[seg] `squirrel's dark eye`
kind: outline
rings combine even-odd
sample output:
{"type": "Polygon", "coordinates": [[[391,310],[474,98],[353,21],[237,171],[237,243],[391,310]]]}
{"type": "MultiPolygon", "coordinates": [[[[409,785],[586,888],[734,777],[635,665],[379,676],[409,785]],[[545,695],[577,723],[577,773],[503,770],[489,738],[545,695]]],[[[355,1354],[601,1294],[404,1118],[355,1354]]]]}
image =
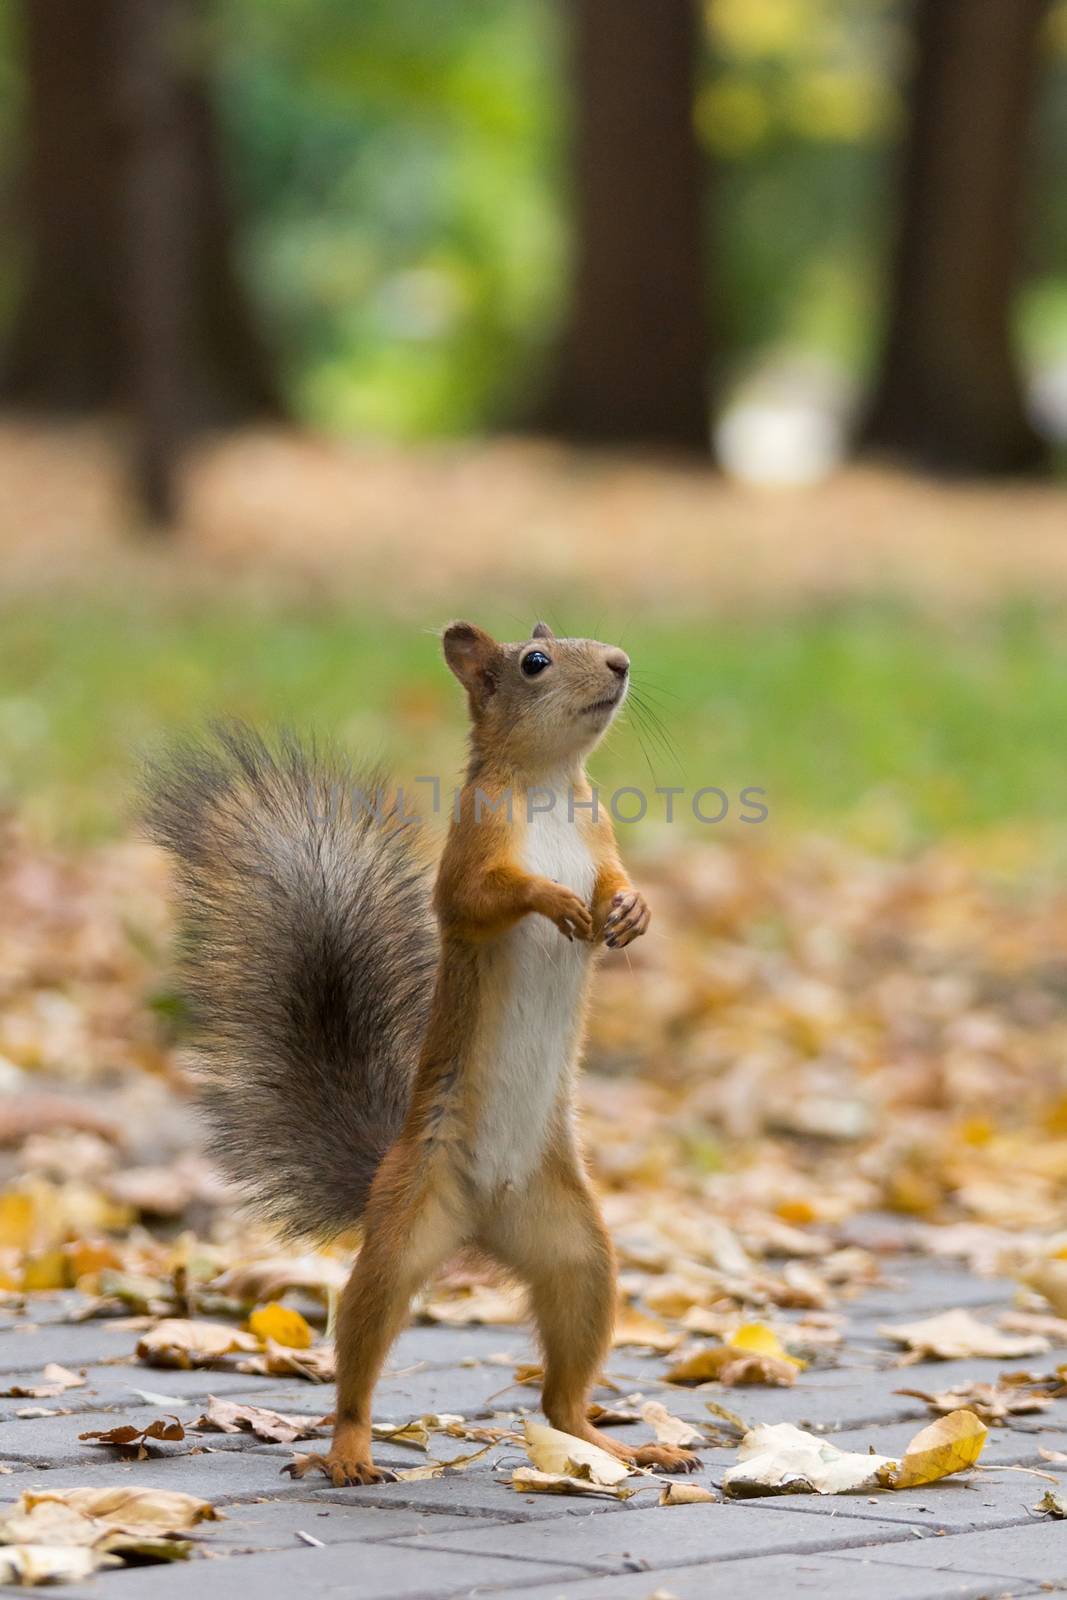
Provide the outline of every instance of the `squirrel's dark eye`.
{"type": "Polygon", "coordinates": [[[537,650],[532,650],[524,657],[521,664],[521,671],[528,677],[534,677],[538,675],[551,665],[551,660],[544,652],[537,650]]]}

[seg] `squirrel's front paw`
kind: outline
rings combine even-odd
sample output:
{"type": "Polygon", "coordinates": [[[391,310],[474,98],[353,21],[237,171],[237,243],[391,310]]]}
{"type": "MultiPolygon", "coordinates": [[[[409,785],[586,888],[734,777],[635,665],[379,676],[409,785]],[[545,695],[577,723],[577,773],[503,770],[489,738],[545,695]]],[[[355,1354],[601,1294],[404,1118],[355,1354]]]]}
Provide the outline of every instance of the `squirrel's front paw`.
{"type": "Polygon", "coordinates": [[[646,932],[650,922],[651,912],[643,896],[635,889],[618,892],[613,898],[610,910],[604,924],[602,935],[604,943],[611,948],[622,948],[646,932]]]}
{"type": "Polygon", "coordinates": [[[337,1453],[332,1449],[327,1455],[315,1454],[299,1455],[281,1470],[295,1479],[301,1479],[310,1471],[321,1471],[332,1483],[335,1488],[396,1481],[396,1474],[388,1469],[376,1467],[368,1457],[361,1458],[337,1453]]]}
{"type": "Polygon", "coordinates": [[[562,885],[553,884],[540,894],[534,907],[535,911],[551,920],[565,937],[572,941],[576,937],[584,942],[593,938],[593,919],[589,907],[576,893],[562,885]]]}

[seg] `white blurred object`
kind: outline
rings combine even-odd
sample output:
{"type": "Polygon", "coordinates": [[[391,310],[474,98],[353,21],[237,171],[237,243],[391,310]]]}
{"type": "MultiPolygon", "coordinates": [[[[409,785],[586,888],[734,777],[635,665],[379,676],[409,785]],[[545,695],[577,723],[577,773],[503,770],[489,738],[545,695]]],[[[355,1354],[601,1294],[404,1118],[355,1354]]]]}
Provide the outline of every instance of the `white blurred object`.
{"type": "Polygon", "coordinates": [[[726,473],[744,482],[771,487],[804,485],[818,482],[836,469],[846,453],[851,393],[842,373],[820,362],[795,357],[768,364],[744,383],[714,429],[717,457],[726,473]]]}

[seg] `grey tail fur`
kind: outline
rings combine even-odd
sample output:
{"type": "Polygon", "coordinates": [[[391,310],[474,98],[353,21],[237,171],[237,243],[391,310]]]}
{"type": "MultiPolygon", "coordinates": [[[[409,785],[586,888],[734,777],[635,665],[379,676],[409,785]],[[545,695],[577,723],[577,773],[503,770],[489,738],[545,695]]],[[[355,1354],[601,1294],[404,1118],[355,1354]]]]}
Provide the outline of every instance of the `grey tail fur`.
{"type": "Polygon", "coordinates": [[[194,1015],[214,1156],[260,1211],[289,1234],[328,1239],[359,1222],[376,1168],[404,1124],[431,994],[437,949],[427,872],[418,854],[417,830],[372,807],[381,779],[356,777],[339,757],[322,757],[286,734],[268,742],[243,725],[225,725],[175,747],[151,767],[146,781],[149,835],[176,858],[182,918],[184,988],[194,1015]]]}

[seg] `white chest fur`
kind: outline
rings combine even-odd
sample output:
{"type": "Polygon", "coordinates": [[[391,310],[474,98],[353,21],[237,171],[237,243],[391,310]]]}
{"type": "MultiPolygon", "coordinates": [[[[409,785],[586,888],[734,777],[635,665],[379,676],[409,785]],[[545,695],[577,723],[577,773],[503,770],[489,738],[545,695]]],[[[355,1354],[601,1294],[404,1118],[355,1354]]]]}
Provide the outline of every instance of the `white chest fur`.
{"type": "MultiPolygon", "coordinates": [[[[499,942],[489,958],[494,970],[487,975],[498,996],[483,1044],[486,1090],[477,1135],[478,1172],[488,1188],[524,1183],[539,1164],[558,1097],[573,1062],[589,970],[590,946],[580,941],[570,942],[547,918],[531,914],[499,942]]],[[[566,796],[559,796],[553,810],[536,813],[527,823],[521,863],[529,872],[548,877],[571,888],[589,904],[596,879],[595,864],[577,823],[568,817],[566,796]]]]}

